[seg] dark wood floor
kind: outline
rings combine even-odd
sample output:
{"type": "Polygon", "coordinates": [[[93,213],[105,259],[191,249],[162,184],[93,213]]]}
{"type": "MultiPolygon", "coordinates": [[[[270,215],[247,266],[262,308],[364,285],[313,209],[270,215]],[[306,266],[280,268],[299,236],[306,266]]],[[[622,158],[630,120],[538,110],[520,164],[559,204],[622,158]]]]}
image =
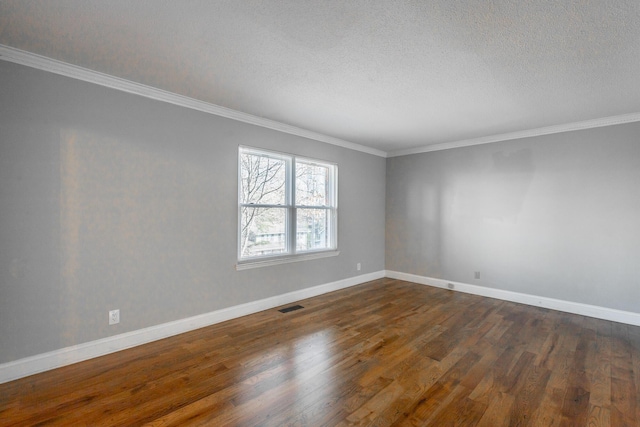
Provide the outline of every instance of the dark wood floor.
{"type": "Polygon", "coordinates": [[[306,308],[285,314],[270,310],[67,367],[0,385],[0,425],[190,425],[285,426],[357,425],[482,426],[640,426],[640,328],[393,280],[383,279],[300,302],[306,308]]]}

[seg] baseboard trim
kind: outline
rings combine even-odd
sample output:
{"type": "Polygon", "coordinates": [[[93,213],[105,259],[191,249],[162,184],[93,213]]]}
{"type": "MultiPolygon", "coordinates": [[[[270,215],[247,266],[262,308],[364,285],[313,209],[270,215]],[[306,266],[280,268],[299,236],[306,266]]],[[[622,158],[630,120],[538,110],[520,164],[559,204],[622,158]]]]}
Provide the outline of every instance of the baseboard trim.
{"type": "Polygon", "coordinates": [[[453,284],[456,291],[482,296],[539,307],[606,320],[632,325],[640,326],[640,313],[636,313],[609,308],[550,298],[492,288],[452,281],[387,270],[386,277],[413,282],[424,285],[447,289],[449,284],[453,284]]]}
{"type": "Polygon", "coordinates": [[[97,340],[29,357],[6,363],[0,365],[0,384],[50,370],[148,343],[218,323],[305,299],[317,296],[385,277],[385,271],[378,271],[279,295],[207,313],[97,340]]]}

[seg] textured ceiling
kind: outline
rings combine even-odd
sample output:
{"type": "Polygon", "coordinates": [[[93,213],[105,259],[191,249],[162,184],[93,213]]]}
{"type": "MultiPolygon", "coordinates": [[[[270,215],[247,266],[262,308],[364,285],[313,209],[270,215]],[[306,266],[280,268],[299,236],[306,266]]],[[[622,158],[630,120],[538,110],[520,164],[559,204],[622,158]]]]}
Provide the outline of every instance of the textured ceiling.
{"type": "Polygon", "coordinates": [[[99,0],[0,0],[0,43],[12,47],[254,115],[389,152],[625,114],[640,112],[640,0],[491,1],[257,0],[211,1],[99,0]]]}

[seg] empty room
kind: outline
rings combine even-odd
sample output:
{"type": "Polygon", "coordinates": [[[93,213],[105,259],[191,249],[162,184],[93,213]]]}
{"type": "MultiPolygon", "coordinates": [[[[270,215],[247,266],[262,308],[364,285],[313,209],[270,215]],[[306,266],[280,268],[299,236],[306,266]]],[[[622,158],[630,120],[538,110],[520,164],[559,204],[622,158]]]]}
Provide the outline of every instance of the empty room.
{"type": "Polygon", "coordinates": [[[0,0],[0,426],[58,425],[241,426],[639,426],[640,417],[640,1],[492,1],[303,1],[0,0]]]}

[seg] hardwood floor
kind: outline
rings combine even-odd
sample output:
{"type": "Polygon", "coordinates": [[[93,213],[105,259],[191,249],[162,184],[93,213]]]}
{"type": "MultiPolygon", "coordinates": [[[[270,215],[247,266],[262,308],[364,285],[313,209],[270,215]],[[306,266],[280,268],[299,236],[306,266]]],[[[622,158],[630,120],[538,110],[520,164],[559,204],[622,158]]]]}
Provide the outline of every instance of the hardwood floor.
{"type": "Polygon", "coordinates": [[[344,426],[348,425],[487,426],[640,426],[640,327],[636,327],[387,279],[383,279],[299,302],[305,308],[284,314],[274,309],[49,372],[0,385],[0,425],[131,425],[344,426]]]}

